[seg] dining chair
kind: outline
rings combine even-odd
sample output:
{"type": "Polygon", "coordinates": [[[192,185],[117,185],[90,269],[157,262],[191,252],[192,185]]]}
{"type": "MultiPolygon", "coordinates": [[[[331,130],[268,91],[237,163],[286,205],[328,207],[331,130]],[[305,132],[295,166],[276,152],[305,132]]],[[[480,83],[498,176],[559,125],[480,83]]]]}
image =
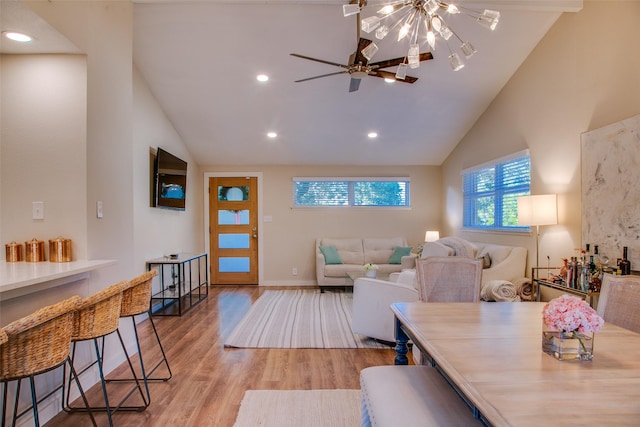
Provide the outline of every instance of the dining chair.
{"type": "Polygon", "coordinates": [[[640,276],[629,275],[621,276],[605,274],[602,282],[600,294],[597,307],[597,312],[605,321],[630,330],[640,333],[640,276]]]}
{"type": "MultiPolygon", "coordinates": [[[[32,409],[34,425],[39,426],[40,422],[38,408],[39,401],[35,381],[35,377],[63,366],[63,377],[66,377],[66,366],[70,366],[71,376],[75,381],[86,409],[89,405],[70,359],[70,346],[73,329],[73,319],[82,300],[78,295],[49,306],[44,307],[33,313],[11,323],[0,330],[0,381],[3,385],[2,414],[1,425],[5,426],[7,412],[8,382],[17,381],[15,392],[15,398],[12,410],[12,425],[16,425],[17,419],[27,414],[32,409]],[[30,383],[31,401],[31,407],[20,411],[19,406],[20,391],[22,380],[28,378],[30,383]]],[[[90,410],[88,412],[93,425],[97,425],[93,415],[90,410]]],[[[65,387],[62,383],[62,401],[64,402],[65,387]]]]}
{"type": "Polygon", "coordinates": [[[464,257],[447,256],[449,257],[428,257],[417,260],[416,264],[417,276],[421,301],[426,302],[479,302],[480,298],[482,271],[482,261],[464,257]]]}
{"type": "MultiPolygon", "coordinates": [[[[141,376],[145,387],[147,398],[146,400],[149,404],[151,400],[148,384],[149,381],[167,381],[172,378],[172,372],[150,311],[153,278],[159,273],[154,269],[140,275],[134,278],[130,281],[128,286],[123,292],[120,314],[120,318],[130,318],[132,323],[138,354],[138,359],[140,364],[141,376]],[[160,358],[152,368],[148,368],[149,362],[148,357],[146,363],[140,343],[139,332],[136,321],[136,317],[141,315],[148,315],[148,319],[154,333],[155,341],[160,352],[160,358]],[[165,374],[154,376],[154,372],[161,366],[165,367],[165,374]]],[[[127,382],[136,381],[136,378],[119,378],[115,379],[107,379],[107,382],[127,382]]],[[[121,345],[125,346],[124,340],[118,328],[117,332],[121,345]]]]}

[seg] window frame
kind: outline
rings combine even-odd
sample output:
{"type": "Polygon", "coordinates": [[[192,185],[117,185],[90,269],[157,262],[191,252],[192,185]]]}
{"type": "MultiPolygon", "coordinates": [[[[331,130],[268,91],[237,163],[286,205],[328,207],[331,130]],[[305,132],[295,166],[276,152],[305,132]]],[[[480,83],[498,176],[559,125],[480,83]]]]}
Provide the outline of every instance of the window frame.
{"type": "Polygon", "coordinates": [[[411,209],[411,177],[345,177],[331,176],[333,177],[292,177],[292,209],[315,209],[338,208],[375,209],[411,209]],[[347,190],[347,204],[341,205],[310,205],[298,204],[296,198],[296,184],[300,182],[344,182],[348,183],[347,190]],[[372,182],[405,183],[405,204],[401,205],[358,205],[354,204],[354,191],[355,183],[372,182]]]}
{"type": "MultiPolygon", "coordinates": [[[[527,149],[465,169],[461,171],[462,181],[462,228],[471,231],[481,231],[527,233],[532,230],[529,226],[516,225],[508,226],[503,225],[504,209],[503,201],[505,196],[512,195],[521,196],[530,195],[531,187],[531,162],[529,150],[527,149]],[[511,186],[503,184],[505,167],[515,164],[525,158],[529,161],[529,175],[526,183],[511,186]],[[478,200],[485,197],[493,197],[493,225],[483,225],[478,223],[477,206],[478,200]],[[469,194],[469,184],[466,179],[476,179],[481,172],[490,172],[493,168],[493,189],[486,191],[478,191],[474,187],[469,194]]],[[[515,207],[517,213],[517,201],[515,207]]]]}

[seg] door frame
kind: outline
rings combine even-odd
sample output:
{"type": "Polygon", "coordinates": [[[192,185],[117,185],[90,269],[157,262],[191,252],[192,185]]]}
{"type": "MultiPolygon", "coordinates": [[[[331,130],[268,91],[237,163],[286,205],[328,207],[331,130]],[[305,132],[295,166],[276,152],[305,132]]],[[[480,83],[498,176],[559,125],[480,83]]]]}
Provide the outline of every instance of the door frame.
{"type": "MultiPolygon", "coordinates": [[[[262,286],[264,280],[263,275],[264,269],[263,264],[264,260],[263,251],[263,232],[262,228],[263,222],[262,220],[263,216],[263,172],[204,172],[204,179],[203,195],[204,201],[204,211],[205,251],[207,254],[210,265],[211,263],[210,243],[209,198],[209,179],[220,177],[253,177],[257,178],[258,206],[258,286],[262,286]]],[[[207,266],[210,270],[211,265],[207,266]]]]}

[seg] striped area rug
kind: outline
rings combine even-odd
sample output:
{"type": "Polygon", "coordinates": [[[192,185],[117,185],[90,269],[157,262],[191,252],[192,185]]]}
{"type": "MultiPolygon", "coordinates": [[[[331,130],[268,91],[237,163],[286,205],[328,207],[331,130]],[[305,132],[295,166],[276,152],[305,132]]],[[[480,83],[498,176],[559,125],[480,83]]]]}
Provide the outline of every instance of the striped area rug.
{"type": "Polygon", "coordinates": [[[234,427],[253,427],[257,426],[268,427],[360,427],[360,390],[337,390],[249,390],[245,392],[234,427]]]}
{"type": "Polygon", "coordinates": [[[225,347],[254,348],[390,348],[374,340],[352,332],[351,325],[351,311],[353,294],[346,292],[328,292],[322,293],[318,290],[267,290],[259,298],[225,341],[225,347]]]}

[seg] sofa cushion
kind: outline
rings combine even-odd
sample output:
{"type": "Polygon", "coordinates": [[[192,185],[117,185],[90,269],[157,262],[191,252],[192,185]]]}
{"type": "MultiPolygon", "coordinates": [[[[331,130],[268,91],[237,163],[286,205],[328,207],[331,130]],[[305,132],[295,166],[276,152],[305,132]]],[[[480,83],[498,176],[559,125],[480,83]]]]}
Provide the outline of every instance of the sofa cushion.
{"type": "Polygon", "coordinates": [[[396,281],[394,282],[398,283],[412,286],[416,289],[418,289],[417,277],[416,270],[412,269],[413,270],[405,270],[399,273],[396,281]]]}
{"type": "Polygon", "coordinates": [[[406,246],[406,241],[402,238],[367,238],[362,239],[362,243],[364,254],[364,263],[387,264],[394,250],[398,246],[406,246]]]}
{"type": "Polygon", "coordinates": [[[354,238],[323,238],[320,245],[327,246],[334,246],[337,250],[344,264],[364,265],[365,261],[363,251],[362,239],[354,238]]]}
{"type": "Polygon", "coordinates": [[[388,261],[389,264],[401,264],[401,261],[403,256],[407,256],[411,253],[412,247],[409,247],[397,246],[394,250],[391,256],[388,261]]]}
{"type": "Polygon", "coordinates": [[[325,264],[344,264],[335,246],[320,246],[319,248],[325,258],[325,264]]]}
{"type": "Polygon", "coordinates": [[[454,249],[437,242],[428,242],[424,244],[422,253],[420,258],[424,258],[432,256],[453,256],[455,253],[454,249]]]}

